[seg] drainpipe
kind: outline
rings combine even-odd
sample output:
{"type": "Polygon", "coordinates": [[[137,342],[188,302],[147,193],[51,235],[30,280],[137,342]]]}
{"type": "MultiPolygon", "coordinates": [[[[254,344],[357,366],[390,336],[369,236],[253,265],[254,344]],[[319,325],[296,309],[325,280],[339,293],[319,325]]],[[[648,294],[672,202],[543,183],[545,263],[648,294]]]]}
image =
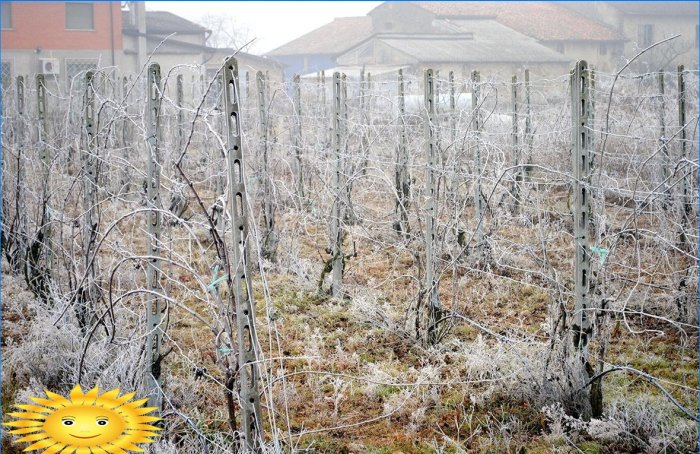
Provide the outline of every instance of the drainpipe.
{"type": "Polygon", "coordinates": [[[136,27],[138,32],[137,51],[138,49],[137,62],[137,72],[145,63],[147,55],[146,17],[145,2],[137,1],[132,3],[136,13],[136,27]]]}
{"type": "Polygon", "coordinates": [[[109,8],[110,30],[110,35],[111,57],[111,64],[113,67],[116,66],[115,57],[115,53],[114,30],[114,26],[113,9],[113,5],[111,2],[107,4],[109,8]]]}

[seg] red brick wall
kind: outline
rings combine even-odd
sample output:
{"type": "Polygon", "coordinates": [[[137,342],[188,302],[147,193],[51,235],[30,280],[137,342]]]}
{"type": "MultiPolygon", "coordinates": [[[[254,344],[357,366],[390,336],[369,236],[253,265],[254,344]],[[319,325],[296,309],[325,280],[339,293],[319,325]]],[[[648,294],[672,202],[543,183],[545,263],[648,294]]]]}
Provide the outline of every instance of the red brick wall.
{"type": "Polygon", "coordinates": [[[120,2],[93,2],[94,20],[94,31],[73,31],[65,29],[65,2],[12,2],[12,30],[2,30],[2,49],[74,49],[98,50],[111,48],[110,35],[110,8],[112,12],[114,43],[115,49],[120,50],[122,46],[121,21],[121,9],[120,2]]]}

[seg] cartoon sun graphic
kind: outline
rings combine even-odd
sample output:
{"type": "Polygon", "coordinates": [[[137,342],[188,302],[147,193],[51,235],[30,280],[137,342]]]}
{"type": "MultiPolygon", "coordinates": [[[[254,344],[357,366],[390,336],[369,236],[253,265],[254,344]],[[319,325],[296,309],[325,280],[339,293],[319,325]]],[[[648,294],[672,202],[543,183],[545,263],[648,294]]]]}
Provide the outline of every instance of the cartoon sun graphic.
{"type": "Polygon", "coordinates": [[[44,450],[42,454],[69,453],[83,454],[143,452],[137,443],[152,443],[160,428],[147,424],[162,419],[146,415],[157,408],[151,407],[141,407],[148,399],[130,401],[136,393],[131,393],[120,396],[117,388],[99,395],[97,386],[85,394],[77,384],[70,392],[70,399],[46,390],[47,398],[30,397],[37,405],[15,405],[24,412],[13,412],[8,414],[18,420],[2,424],[14,428],[10,433],[24,435],[16,441],[33,443],[23,451],[44,450]]]}

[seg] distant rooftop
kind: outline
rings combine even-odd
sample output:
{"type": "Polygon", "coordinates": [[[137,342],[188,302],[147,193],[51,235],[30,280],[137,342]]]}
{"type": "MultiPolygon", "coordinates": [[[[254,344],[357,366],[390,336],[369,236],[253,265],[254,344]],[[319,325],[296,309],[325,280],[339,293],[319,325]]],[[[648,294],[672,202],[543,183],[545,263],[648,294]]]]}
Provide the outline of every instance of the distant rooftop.
{"type": "MultiPolygon", "coordinates": [[[[147,33],[164,34],[176,33],[195,34],[210,32],[207,28],[169,12],[161,11],[146,11],[146,29],[147,33]]],[[[122,22],[124,31],[135,31],[136,27],[131,22],[130,18],[131,13],[128,11],[122,11],[122,22]]]]}
{"type": "Polygon", "coordinates": [[[337,55],[351,48],[369,37],[372,33],[372,18],[367,16],[351,17],[336,18],[331,22],[267,53],[267,55],[274,56],[309,54],[324,54],[337,55]]]}
{"type": "Polygon", "coordinates": [[[698,15],[699,9],[699,3],[696,1],[668,1],[638,2],[618,1],[620,2],[610,2],[609,4],[619,10],[626,14],[635,15],[662,15],[666,16],[693,15],[698,15]]]}
{"type": "Polygon", "coordinates": [[[492,20],[481,20],[457,19],[449,22],[471,33],[463,34],[383,34],[377,35],[377,39],[391,47],[422,62],[466,62],[498,63],[509,62],[534,63],[568,63],[571,59],[538,43],[534,40],[492,20]]]}
{"type": "MultiPolygon", "coordinates": [[[[625,41],[624,37],[615,30],[578,14],[557,4],[548,2],[515,2],[474,1],[470,2],[419,2],[413,3],[441,18],[464,18],[493,17],[498,22],[519,32],[542,41],[568,40],[573,41],[625,41]]],[[[615,6],[626,4],[628,2],[621,2],[615,6]]]]}

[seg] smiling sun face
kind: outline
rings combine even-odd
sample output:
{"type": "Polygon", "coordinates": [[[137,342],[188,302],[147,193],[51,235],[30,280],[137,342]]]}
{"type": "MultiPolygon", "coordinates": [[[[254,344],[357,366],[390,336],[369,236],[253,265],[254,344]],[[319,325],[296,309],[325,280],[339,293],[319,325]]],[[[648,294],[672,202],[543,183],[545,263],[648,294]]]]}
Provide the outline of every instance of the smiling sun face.
{"type": "Polygon", "coordinates": [[[125,453],[129,451],[143,452],[136,444],[153,442],[160,428],[147,424],[161,419],[146,415],[156,409],[152,407],[141,407],[148,399],[133,401],[134,393],[119,396],[119,389],[112,390],[99,395],[97,386],[85,394],[78,384],[70,393],[70,400],[60,395],[45,390],[48,399],[31,397],[33,401],[40,405],[17,405],[23,412],[8,413],[18,420],[2,424],[14,428],[10,433],[24,435],[18,442],[33,442],[24,451],[41,450],[45,454],[78,452],[78,454],[94,452],[125,453]]]}

